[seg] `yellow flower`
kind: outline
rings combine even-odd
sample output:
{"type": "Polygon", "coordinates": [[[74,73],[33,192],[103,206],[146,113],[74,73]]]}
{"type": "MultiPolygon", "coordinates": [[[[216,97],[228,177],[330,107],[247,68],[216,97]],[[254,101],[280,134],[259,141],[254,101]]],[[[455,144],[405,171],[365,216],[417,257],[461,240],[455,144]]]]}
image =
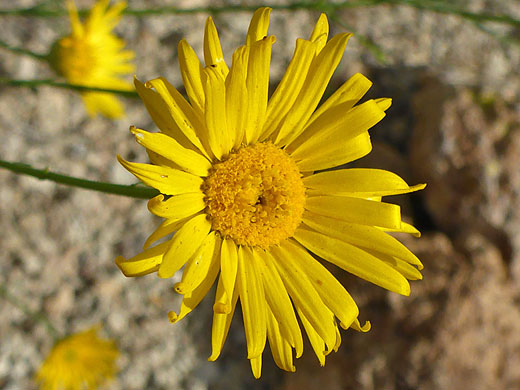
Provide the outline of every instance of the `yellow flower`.
{"type": "Polygon", "coordinates": [[[170,278],[184,266],[182,280],[173,287],[183,298],[179,313],[169,312],[170,322],[177,322],[197,306],[218,278],[214,308],[211,361],[217,359],[224,344],[238,299],[241,303],[248,353],[254,377],[260,377],[262,352],[268,339],[276,365],[285,370],[294,372],[293,355],[300,357],[303,351],[301,323],[321,364],[327,354],[340,346],[339,326],[366,332],[371,324],[360,325],[357,306],[349,294],[321,262],[320,258],[381,287],[405,295],[410,293],[409,279],[421,279],[422,263],[387,231],[420,234],[415,228],[401,221],[400,207],[380,201],[382,196],[406,193],[424,188],[420,185],[412,187],[392,172],[374,169],[348,169],[323,171],[355,160],[371,152],[368,130],[383,118],[392,100],[383,98],[356,105],[372,84],[361,74],[354,75],[318,108],[318,104],[332,75],[342,56],[350,34],[339,34],[327,42],[329,28],[326,16],[321,15],[309,39],[298,39],[293,57],[284,76],[272,96],[268,99],[269,68],[273,36],[267,36],[270,8],[261,8],[255,12],[248,31],[245,45],[235,50],[230,69],[225,63],[216,29],[211,18],[206,21],[204,43],[205,68],[185,39],[179,43],[179,62],[189,102],[162,77],[143,83],[135,79],[136,89],[161,132],[152,133],[132,127],[137,142],[146,148],[153,164],[131,163],[118,156],[122,165],[146,184],[163,193],[150,200],[148,206],[151,212],[166,219],[146,241],[143,252],[130,259],[117,258],[116,263],[126,276],[139,276],[155,272],[162,278],[170,278]],[[175,232],[171,238],[156,245],[151,244],[175,232]]]}
{"type": "Polygon", "coordinates": [[[105,381],[115,375],[116,369],[115,361],[118,355],[118,350],[113,341],[100,339],[97,335],[97,328],[93,328],[84,332],[73,334],[57,342],[36,374],[36,380],[40,385],[40,390],[89,390],[96,389],[105,381]]]}
{"type": "MultiPolygon", "coordinates": [[[[108,9],[109,0],[99,0],[91,10],[83,25],[80,21],[77,10],[73,1],[69,0],[67,2],[72,30],[71,34],[60,39],[55,43],[51,52],[51,64],[56,71],[67,79],[70,83],[85,86],[129,91],[133,89],[131,84],[119,77],[134,72],[134,65],[128,61],[134,58],[134,52],[129,50],[123,50],[125,45],[124,41],[115,36],[112,31],[119,21],[121,12],[126,6],[126,2],[120,2],[108,9]]],[[[101,92],[82,92],[82,98],[90,116],[96,116],[98,112],[109,118],[118,118],[125,114],[122,104],[113,94],[101,92]]]]}

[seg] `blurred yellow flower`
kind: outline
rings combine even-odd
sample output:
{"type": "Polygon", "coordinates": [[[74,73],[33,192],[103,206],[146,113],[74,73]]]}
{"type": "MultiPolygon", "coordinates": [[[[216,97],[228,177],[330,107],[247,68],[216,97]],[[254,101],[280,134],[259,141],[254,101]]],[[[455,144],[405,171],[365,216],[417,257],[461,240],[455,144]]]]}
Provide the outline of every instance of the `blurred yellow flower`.
{"type": "Polygon", "coordinates": [[[97,334],[97,328],[93,328],[84,332],[73,334],[56,343],[37,373],[36,378],[41,390],[90,390],[97,389],[104,382],[115,375],[117,370],[115,361],[119,353],[114,341],[100,339],[97,334]]]}
{"type": "Polygon", "coordinates": [[[130,259],[116,258],[116,264],[126,276],[139,276],[155,272],[162,278],[170,278],[184,266],[182,280],[173,287],[184,297],[179,311],[169,313],[170,322],[178,322],[198,305],[218,278],[213,317],[211,361],[217,359],[223,347],[238,299],[241,304],[249,359],[255,377],[260,377],[263,352],[268,339],[276,365],[285,370],[294,372],[293,355],[300,357],[303,351],[302,325],[321,364],[325,363],[325,356],[339,347],[341,340],[338,326],[366,332],[371,324],[361,325],[358,319],[359,310],[351,296],[321,262],[320,258],[377,285],[400,294],[410,295],[409,280],[421,279],[422,264],[408,249],[386,232],[404,232],[420,235],[416,229],[402,221],[399,206],[382,202],[382,196],[406,193],[422,189],[424,185],[410,187],[402,178],[388,171],[373,169],[347,169],[324,171],[358,159],[372,151],[368,130],[383,118],[392,100],[384,98],[356,104],[371,86],[371,82],[360,74],[354,75],[318,108],[325,89],[342,56],[350,34],[340,34],[327,41],[329,28],[326,16],[321,15],[309,39],[298,39],[293,57],[284,76],[272,96],[268,99],[269,67],[274,36],[267,36],[270,8],[260,8],[253,16],[244,45],[235,50],[230,69],[224,60],[216,28],[211,18],[206,21],[204,41],[205,67],[201,65],[194,51],[184,39],[178,46],[180,67],[189,102],[163,77],[145,83],[135,80],[136,89],[161,132],[152,133],[132,127],[137,142],[146,148],[152,164],[128,162],[118,156],[122,165],[146,184],[162,192],[147,204],[152,213],[166,219],[146,241],[143,252],[130,259]],[[173,233],[172,237],[156,245],[151,245],[173,233]]]}
{"type": "MultiPolygon", "coordinates": [[[[125,42],[114,35],[112,31],[119,21],[121,12],[126,6],[126,2],[120,2],[108,8],[109,0],[98,0],[82,25],[73,0],[67,0],[67,6],[69,11],[72,33],[58,40],[54,45],[50,56],[52,65],[56,71],[67,79],[70,83],[85,86],[129,91],[134,89],[132,85],[119,76],[134,73],[135,67],[130,61],[135,57],[134,51],[124,50],[125,42]]],[[[124,109],[121,102],[112,94],[103,92],[83,92],[81,94],[89,115],[94,116],[99,113],[109,118],[117,118],[124,115],[124,109]]]]}

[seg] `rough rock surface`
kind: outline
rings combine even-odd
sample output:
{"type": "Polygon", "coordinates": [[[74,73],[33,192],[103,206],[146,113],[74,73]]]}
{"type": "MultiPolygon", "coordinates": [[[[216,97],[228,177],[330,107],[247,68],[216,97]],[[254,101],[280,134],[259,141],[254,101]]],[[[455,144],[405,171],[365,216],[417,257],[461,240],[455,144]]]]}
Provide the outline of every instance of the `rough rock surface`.
{"type": "MultiPolygon", "coordinates": [[[[296,374],[278,371],[266,350],[262,380],[253,380],[246,357],[241,315],[238,311],[222,356],[213,364],[206,361],[210,349],[211,301],[174,326],[168,323],[166,312],[177,309],[180,302],[171,287],[176,280],[162,280],[154,276],[127,280],[112,263],[116,255],[131,256],[139,251],[146,237],[159,222],[146,210],[146,202],[68,188],[0,170],[0,282],[33,311],[42,311],[60,332],[68,333],[101,323],[105,334],[117,340],[121,350],[120,375],[103,389],[119,390],[208,389],[432,389],[520,389],[520,259],[520,211],[519,131],[520,55],[517,46],[504,44],[462,19],[401,6],[347,9],[337,14],[341,21],[376,42],[386,54],[387,65],[379,64],[355,36],[332,83],[338,85],[355,72],[363,72],[376,82],[370,96],[391,96],[395,102],[386,119],[373,130],[374,152],[356,165],[392,168],[413,184],[426,181],[429,187],[418,195],[397,197],[407,217],[425,232],[421,239],[402,237],[424,262],[424,280],[412,283],[411,298],[396,296],[341,272],[336,273],[358,302],[362,320],[371,320],[373,329],[365,334],[346,331],[339,351],[329,356],[323,369],[306,344],[304,356],[296,362],[296,374]]],[[[130,184],[135,180],[114,160],[117,152],[138,162],[147,158],[127,130],[131,124],[151,130],[155,129],[140,100],[126,99],[127,118],[117,121],[88,118],[77,93],[45,87],[34,89],[0,88],[0,159],[27,163],[76,176],[130,184]]],[[[116,30],[136,53],[137,75],[144,80],[162,75],[179,87],[181,80],[177,65],[176,44],[184,36],[201,55],[204,14],[143,17],[126,16],[116,30]]],[[[0,390],[35,389],[31,377],[53,344],[45,328],[5,301],[0,301],[0,390]]],[[[38,19],[0,16],[1,40],[44,53],[59,35],[69,30],[66,18],[38,19]]],[[[305,11],[274,11],[270,31],[278,37],[273,53],[272,81],[279,80],[293,50],[295,38],[308,35],[319,14],[305,11]]],[[[0,49],[0,76],[22,79],[55,77],[45,64],[0,49]]],[[[246,33],[250,12],[215,15],[227,60],[246,33]]],[[[520,4],[510,0],[466,2],[473,11],[499,12],[520,18],[520,4]]],[[[33,6],[37,0],[0,1],[0,8],[33,6]]],[[[129,0],[133,8],[166,4],[162,1],[129,0]]],[[[174,2],[179,7],[205,6],[208,0],[174,2]]],[[[336,34],[345,29],[334,22],[331,29],[336,34]]],[[[92,1],[77,1],[83,7],[92,1]]]]}

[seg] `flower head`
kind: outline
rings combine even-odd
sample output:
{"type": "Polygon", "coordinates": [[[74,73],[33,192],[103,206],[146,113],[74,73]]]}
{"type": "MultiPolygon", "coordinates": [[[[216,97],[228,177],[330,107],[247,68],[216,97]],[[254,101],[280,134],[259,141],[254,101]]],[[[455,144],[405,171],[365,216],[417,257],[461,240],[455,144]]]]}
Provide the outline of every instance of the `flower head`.
{"type": "Polygon", "coordinates": [[[97,328],[93,328],[86,331],[69,336],[56,343],[37,373],[36,380],[40,385],[40,390],[91,390],[96,389],[106,380],[114,376],[116,369],[115,361],[119,353],[113,341],[100,339],[97,334],[97,328]]]}
{"type": "Polygon", "coordinates": [[[207,19],[204,41],[204,67],[185,39],[179,43],[179,63],[189,102],[163,77],[145,83],[135,80],[136,89],[161,132],[153,133],[132,127],[137,142],[146,148],[152,164],[132,163],[118,157],[122,165],[145,183],[162,192],[148,202],[149,211],[165,219],[146,241],[143,252],[130,259],[117,258],[116,263],[126,276],[139,276],[155,272],[162,278],[170,278],[183,267],[182,280],[173,287],[183,298],[179,312],[169,312],[170,322],[177,322],[193,310],[217,281],[212,334],[212,360],[217,359],[223,347],[238,300],[241,304],[247,344],[247,354],[255,377],[260,377],[263,352],[268,339],[276,365],[285,370],[294,371],[293,356],[300,357],[303,351],[302,325],[321,364],[327,354],[339,347],[341,341],[339,327],[367,331],[371,324],[361,325],[358,319],[359,310],[351,296],[322,263],[322,259],[381,287],[405,295],[410,293],[409,279],[421,279],[422,263],[388,232],[420,233],[401,220],[400,207],[381,201],[382,196],[400,194],[422,189],[424,185],[410,187],[403,179],[388,171],[373,169],[347,169],[323,171],[355,160],[371,152],[368,130],[382,119],[391,99],[376,99],[357,104],[372,84],[361,74],[354,75],[318,108],[325,89],[342,56],[350,34],[339,34],[328,41],[328,23],[325,15],[321,15],[309,39],[298,39],[293,57],[284,76],[272,96],[268,99],[269,67],[274,36],[267,36],[270,8],[261,8],[254,13],[244,45],[234,51],[231,68],[226,65],[212,18],[207,19]]]}
{"type": "MultiPolygon", "coordinates": [[[[71,83],[84,86],[102,88],[124,90],[128,91],[133,89],[131,83],[120,78],[121,75],[129,74],[134,71],[134,65],[129,62],[134,56],[134,51],[124,50],[125,43],[111,32],[119,21],[121,12],[126,6],[126,2],[120,2],[108,8],[109,0],[98,0],[83,24],[79,19],[78,13],[73,0],[68,0],[67,5],[69,12],[72,31],[70,35],[61,38],[55,43],[51,52],[51,63],[54,69],[71,83]]],[[[109,118],[117,118],[125,114],[121,103],[113,94],[102,92],[82,92],[82,97],[88,112],[92,117],[99,113],[109,118]]]]}

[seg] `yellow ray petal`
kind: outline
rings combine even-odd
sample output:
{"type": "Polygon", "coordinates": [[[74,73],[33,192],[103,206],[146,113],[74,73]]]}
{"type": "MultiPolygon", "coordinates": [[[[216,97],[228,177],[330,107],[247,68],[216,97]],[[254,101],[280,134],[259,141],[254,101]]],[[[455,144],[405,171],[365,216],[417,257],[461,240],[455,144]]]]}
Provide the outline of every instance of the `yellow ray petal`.
{"type": "Polygon", "coordinates": [[[152,89],[148,88],[135,77],[134,78],[134,83],[136,90],[157,127],[164,133],[170,136],[180,143],[183,147],[193,149],[195,147],[182,132],[172,118],[167,105],[158,93],[152,89]]]}
{"type": "Polygon", "coordinates": [[[306,194],[322,194],[341,195],[364,198],[378,196],[387,196],[407,193],[423,189],[427,185],[423,184],[410,187],[401,177],[389,171],[379,169],[357,168],[352,168],[318,173],[307,177],[303,179],[305,185],[308,190],[306,194]]]}
{"type": "Polygon", "coordinates": [[[185,88],[191,104],[200,116],[204,112],[205,102],[205,98],[201,76],[202,66],[195,52],[186,40],[182,39],[178,45],[178,59],[183,82],[185,88]]]}
{"type": "Polygon", "coordinates": [[[113,94],[96,92],[89,92],[87,93],[82,93],[81,95],[84,103],[86,107],[88,113],[91,117],[95,117],[98,113],[108,118],[113,119],[121,118],[124,114],[124,110],[123,105],[113,94]]]}
{"type": "Polygon", "coordinates": [[[146,148],[173,162],[187,172],[200,176],[207,176],[208,171],[211,167],[211,163],[203,156],[197,152],[183,147],[173,138],[161,133],[150,133],[132,126],[130,130],[135,136],[137,142],[146,148]]]}
{"type": "Polygon", "coordinates": [[[401,213],[398,205],[350,197],[328,196],[313,196],[306,199],[305,209],[317,214],[330,217],[348,222],[372,226],[378,226],[386,228],[399,228],[401,225],[401,213]]]}
{"type": "Polygon", "coordinates": [[[234,145],[234,139],[231,138],[227,128],[226,111],[226,93],[224,80],[217,69],[212,67],[208,67],[203,70],[204,79],[203,84],[206,98],[205,119],[207,131],[208,143],[211,150],[217,159],[227,156],[234,145]]]}
{"type": "Polygon", "coordinates": [[[211,229],[211,224],[207,219],[205,214],[201,214],[186,222],[173,237],[171,246],[165,254],[163,261],[158,271],[158,276],[162,278],[168,278],[172,276],[183,266],[199,247],[211,229]]]}
{"type": "Polygon", "coordinates": [[[359,332],[363,332],[363,333],[367,332],[371,329],[371,325],[370,321],[366,321],[364,325],[362,327],[358,319],[356,319],[351,326],[351,328],[359,332]]]}
{"type": "Polygon", "coordinates": [[[147,239],[144,244],[143,249],[147,249],[149,247],[155,242],[160,239],[174,232],[180,228],[186,222],[192,218],[188,218],[179,220],[164,220],[161,224],[147,239]]]}
{"type": "Polygon", "coordinates": [[[385,231],[389,232],[393,232],[406,233],[411,234],[416,237],[421,237],[421,235],[420,231],[413,226],[403,221],[401,221],[401,226],[398,228],[392,229],[388,228],[382,229],[385,231]]]}
{"type": "Polygon", "coordinates": [[[250,23],[246,38],[246,44],[249,45],[264,38],[267,34],[269,23],[271,8],[267,7],[258,8],[254,13],[250,23]]]}
{"type": "Polygon", "coordinates": [[[325,349],[326,349],[324,340],[320,336],[316,331],[310,322],[305,316],[303,312],[297,307],[298,314],[300,318],[308,337],[312,347],[318,359],[321,366],[325,366],[325,358],[326,354],[325,349]]]}
{"type": "Polygon", "coordinates": [[[318,54],[323,49],[326,44],[329,32],[329,27],[328,20],[326,14],[322,13],[319,18],[310,36],[309,40],[313,42],[318,42],[319,44],[316,51],[318,54]]]}
{"type": "Polygon", "coordinates": [[[213,256],[207,274],[200,284],[191,292],[184,295],[178,316],[175,312],[171,311],[167,314],[171,323],[175,323],[181,320],[193,310],[203,299],[207,294],[214,283],[217,277],[219,271],[218,256],[213,256]]]}
{"type": "Polygon", "coordinates": [[[317,44],[301,39],[297,39],[295,51],[286,71],[275,91],[268,102],[265,122],[260,140],[264,140],[276,132],[284,122],[284,118],[294,104],[303,85],[313,59],[314,59],[317,48],[317,44]]]}
{"type": "Polygon", "coordinates": [[[66,3],[67,8],[71,25],[72,33],[75,36],[82,36],[84,32],[83,26],[79,18],[78,12],[74,2],[73,0],[67,0],[66,3]]]}
{"type": "Polygon", "coordinates": [[[333,73],[341,59],[348,40],[352,34],[343,33],[336,36],[328,42],[324,48],[317,57],[313,60],[306,79],[296,101],[277,135],[275,143],[280,146],[285,145],[300,134],[305,124],[317,106],[333,73]]]}
{"type": "Polygon", "coordinates": [[[275,362],[278,367],[289,372],[293,372],[296,370],[293,361],[293,355],[291,346],[287,340],[282,335],[280,331],[280,327],[275,317],[269,308],[268,310],[267,325],[267,332],[270,348],[275,362]]]}
{"type": "Polygon", "coordinates": [[[248,62],[249,50],[245,45],[235,50],[233,55],[232,66],[226,80],[226,112],[228,129],[230,136],[234,141],[234,146],[236,150],[242,143],[244,136],[244,131],[247,125],[248,117],[248,95],[246,87],[247,70],[248,62]]]}
{"type": "Polygon", "coordinates": [[[418,258],[400,242],[396,239],[383,231],[374,227],[350,223],[312,213],[307,211],[303,216],[303,223],[308,226],[317,231],[328,236],[339,239],[364,249],[374,250],[388,255],[398,257],[411,264],[416,265],[420,270],[424,267],[418,258]]]}
{"type": "Polygon", "coordinates": [[[234,242],[228,238],[224,238],[222,243],[221,252],[221,277],[224,289],[230,300],[233,295],[235,288],[236,277],[238,264],[237,252],[237,248],[234,242]]]}
{"type": "Polygon", "coordinates": [[[359,277],[386,289],[407,296],[410,294],[410,286],[407,280],[398,272],[389,265],[381,260],[358,248],[345,242],[314,232],[300,226],[294,234],[294,238],[298,241],[305,247],[317,255],[347,271],[359,277]]]}
{"type": "Polygon", "coordinates": [[[270,309],[275,317],[282,333],[284,337],[296,351],[296,358],[300,357],[303,352],[303,340],[301,332],[294,310],[291,300],[278,271],[274,263],[276,261],[284,261],[283,259],[279,260],[274,260],[269,252],[255,248],[254,253],[259,259],[260,271],[262,275],[266,296],[266,300],[270,309]]]}
{"type": "Polygon", "coordinates": [[[262,361],[262,355],[257,356],[257,357],[250,359],[250,362],[253,375],[256,378],[254,379],[258,379],[261,377],[262,361]]]}
{"type": "Polygon", "coordinates": [[[237,283],[242,309],[244,327],[246,336],[248,355],[248,359],[252,359],[261,355],[265,347],[267,330],[266,317],[266,307],[264,291],[262,282],[259,278],[255,259],[248,247],[240,246],[238,249],[238,262],[237,283]]]}
{"type": "Polygon", "coordinates": [[[144,183],[158,190],[162,193],[168,195],[174,195],[191,192],[200,192],[200,187],[204,181],[201,178],[186,172],[166,167],[148,164],[128,162],[119,155],[117,155],[118,161],[129,171],[144,183]]]}
{"type": "Polygon", "coordinates": [[[195,253],[190,259],[186,265],[183,272],[181,281],[174,286],[175,291],[180,294],[189,294],[201,284],[203,280],[207,277],[210,267],[213,262],[219,262],[219,256],[221,241],[214,231],[208,234],[197,251],[195,253]]]}
{"type": "Polygon", "coordinates": [[[215,310],[215,307],[219,307],[222,302],[231,300],[226,295],[222,278],[222,273],[217,286],[213,318],[212,331],[212,352],[208,360],[211,361],[215,361],[219,356],[224,345],[232,320],[238,298],[238,289],[235,287],[228,312],[222,312],[215,310]]]}
{"type": "Polygon", "coordinates": [[[296,307],[302,311],[308,319],[312,326],[330,349],[334,346],[336,337],[334,326],[333,317],[324,303],[308,278],[304,270],[293,259],[298,255],[282,247],[275,246],[271,248],[274,256],[271,260],[278,271],[296,307]]]}
{"type": "Polygon", "coordinates": [[[206,67],[213,67],[216,69],[223,79],[225,79],[229,71],[227,64],[225,62],[218,35],[217,30],[213,21],[212,17],[208,17],[206,21],[205,27],[204,40],[204,58],[206,67]]]}
{"type": "Polygon", "coordinates": [[[297,255],[292,258],[299,263],[301,269],[305,271],[307,276],[325,304],[343,324],[347,327],[352,323],[359,313],[358,307],[350,295],[342,285],[326,268],[310,255],[307,251],[291,240],[285,240],[282,244],[289,251],[297,255]]]}
{"type": "Polygon", "coordinates": [[[197,213],[206,207],[204,200],[204,193],[200,192],[189,193],[176,195],[164,200],[164,196],[161,194],[153,198],[148,201],[148,210],[159,217],[175,220],[185,218],[197,213]]]}
{"type": "Polygon", "coordinates": [[[189,141],[207,157],[211,158],[206,147],[204,135],[206,131],[204,123],[201,122],[200,118],[196,113],[192,107],[177,90],[163,77],[148,81],[144,84],[146,88],[154,88],[166,104],[171,117],[175,122],[180,130],[189,141]]]}
{"type": "Polygon", "coordinates": [[[291,155],[297,159],[303,157],[309,158],[318,157],[323,153],[323,149],[332,144],[336,144],[346,139],[353,138],[365,132],[379,122],[385,116],[385,112],[378,107],[374,100],[370,100],[349,110],[343,106],[351,103],[341,104],[333,107],[316,120],[308,127],[304,129],[304,135],[307,130],[315,135],[308,139],[292,151],[291,155]]]}
{"type": "Polygon", "coordinates": [[[267,107],[269,83],[269,71],[272,45],[275,41],[275,36],[269,36],[259,41],[252,43],[249,51],[248,66],[246,84],[248,96],[248,119],[245,130],[245,138],[247,145],[257,141],[262,131],[267,107]]]}
{"type": "Polygon", "coordinates": [[[115,263],[126,277],[142,276],[157,271],[163,259],[164,254],[171,243],[168,241],[148,249],[133,257],[128,260],[119,255],[115,260],[115,263]]]}
{"type": "Polygon", "coordinates": [[[344,139],[335,144],[326,145],[322,150],[320,155],[316,155],[311,158],[307,156],[302,156],[301,159],[295,159],[301,172],[308,172],[326,169],[342,165],[358,159],[368,154],[372,150],[372,146],[368,132],[365,132],[356,137],[349,139],[344,139]]]}

